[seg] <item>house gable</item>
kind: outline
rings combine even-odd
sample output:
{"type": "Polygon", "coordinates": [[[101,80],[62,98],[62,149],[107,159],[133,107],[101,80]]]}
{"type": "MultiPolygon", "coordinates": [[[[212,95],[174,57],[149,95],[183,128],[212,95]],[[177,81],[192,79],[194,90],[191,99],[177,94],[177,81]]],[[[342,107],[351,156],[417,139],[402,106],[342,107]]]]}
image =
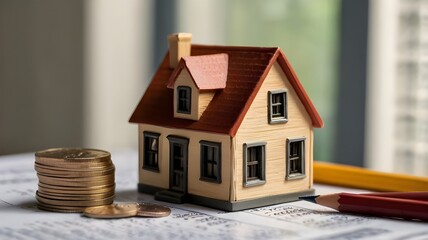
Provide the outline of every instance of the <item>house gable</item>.
{"type": "Polygon", "coordinates": [[[297,92],[278,61],[275,61],[272,65],[247,111],[244,118],[237,131],[234,140],[234,145],[237,146],[234,153],[235,165],[233,174],[235,182],[232,199],[237,201],[261,197],[267,195],[275,195],[279,194],[290,193],[300,189],[310,189],[312,185],[312,165],[313,127],[312,120],[297,92]],[[245,179],[246,164],[244,160],[245,156],[245,148],[240,146],[249,145],[260,142],[265,142],[265,155],[264,169],[265,183],[260,185],[247,187],[245,179]],[[305,148],[304,152],[305,158],[304,171],[304,175],[297,179],[287,179],[287,169],[286,158],[287,140],[305,139],[305,148]],[[268,119],[269,111],[268,105],[269,99],[269,91],[283,91],[287,92],[288,121],[276,124],[270,124],[268,119]]]}
{"type": "Polygon", "coordinates": [[[231,130],[231,136],[235,136],[236,133],[245,117],[247,112],[264,81],[270,71],[275,63],[279,66],[290,84],[292,88],[296,93],[302,104],[304,108],[308,113],[312,123],[312,126],[318,128],[322,128],[324,124],[323,121],[315,108],[293,69],[287,59],[285,55],[280,48],[278,48],[264,72],[255,86],[254,90],[249,97],[248,101],[247,101],[243,110],[240,114],[231,130]]]}

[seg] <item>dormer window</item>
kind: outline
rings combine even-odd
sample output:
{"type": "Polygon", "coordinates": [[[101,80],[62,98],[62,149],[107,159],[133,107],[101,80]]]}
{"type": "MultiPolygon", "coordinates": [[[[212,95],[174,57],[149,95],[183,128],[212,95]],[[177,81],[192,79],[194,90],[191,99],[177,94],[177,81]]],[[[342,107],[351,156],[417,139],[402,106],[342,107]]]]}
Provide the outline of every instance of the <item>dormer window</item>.
{"type": "Polygon", "coordinates": [[[177,112],[179,113],[190,114],[191,112],[191,88],[187,86],[178,86],[177,89],[178,94],[177,95],[178,99],[177,100],[177,112]]]}
{"type": "Polygon", "coordinates": [[[223,53],[217,54],[182,57],[175,68],[170,77],[167,84],[167,88],[173,89],[174,98],[173,96],[174,116],[176,118],[186,119],[198,121],[210,104],[217,92],[220,91],[226,87],[228,68],[228,55],[223,53]]]}
{"type": "Polygon", "coordinates": [[[288,121],[287,100],[287,92],[284,90],[278,90],[274,91],[269,91],[269,107],[268,105],[269,111],[268,115],[269,122],[270,124],[283,123],[287,122],[288,121]]]}

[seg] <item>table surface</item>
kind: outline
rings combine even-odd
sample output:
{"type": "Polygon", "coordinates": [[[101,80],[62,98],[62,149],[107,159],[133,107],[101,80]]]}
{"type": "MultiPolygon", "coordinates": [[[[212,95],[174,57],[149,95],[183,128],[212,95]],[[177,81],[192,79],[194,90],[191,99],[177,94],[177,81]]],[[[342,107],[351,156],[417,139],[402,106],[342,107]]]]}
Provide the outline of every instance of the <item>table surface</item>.
{"type": "MultiPolygon", "coordinates": [[[[55,213],[42,211],[36,208],[35,192],[37,188],[37,177],[34,168],[34,153],[4,156],[0,156],[0,239],[131,239],[263,239],[416,239],[428,239],[428,223],[369,217],[339,213],[333,210],[307,202],[299,201],[237,212],[226,212],[189,204],[173,204],[155,201],[151,195],[138,193],[136,189],[138,176],[138,159],[136,150],[124,150],[111,153],[116,169],[116,202],[145,202],[161,204],[170,207],[172,211],[170,216],[162,218],[144,218],[140,217],[111,220],[92,219],[76,214],[55,213]]],[[[325,185],[315,185],[317,194],[324,194],[336,192],[364,192],[361,190],[343,188],[325,185]]]]}

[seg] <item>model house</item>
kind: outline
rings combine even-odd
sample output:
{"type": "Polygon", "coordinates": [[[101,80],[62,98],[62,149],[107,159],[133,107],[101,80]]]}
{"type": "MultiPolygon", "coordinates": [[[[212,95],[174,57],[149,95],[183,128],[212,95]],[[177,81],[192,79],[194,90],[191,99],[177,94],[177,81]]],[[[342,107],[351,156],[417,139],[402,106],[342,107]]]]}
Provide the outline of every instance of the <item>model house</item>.
{"type": "Polygon", "coordinates": [[[138,124],[139,147],[139,191],[155,194],[155,199],[179,203],[191,202],[225,210],[232,211],[296,200],[299,196],[312,194],[313,176],[312,170],[314,137],[313,128],[323,127],[323,122],[298,79],[289,62],[280,48],[195,45],[191,43],[191,34],[181,33],[169,36],[169,51],[164,59],[131,117],[130,122],[138,124]]]}

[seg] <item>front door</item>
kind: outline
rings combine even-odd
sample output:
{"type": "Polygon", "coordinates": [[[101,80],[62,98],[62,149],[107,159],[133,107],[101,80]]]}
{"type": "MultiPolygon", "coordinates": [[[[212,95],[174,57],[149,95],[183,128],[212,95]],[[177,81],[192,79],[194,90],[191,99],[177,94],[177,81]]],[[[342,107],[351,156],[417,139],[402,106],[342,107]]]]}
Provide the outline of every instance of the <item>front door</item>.
{"type": "Polygon", "coordinates": [[[181,193],[186,194],[187,192],[187,173],[188,151],[188,139],[179,137],[172,137],[168,137],[170,144],[170,190],[181,193]]]}

